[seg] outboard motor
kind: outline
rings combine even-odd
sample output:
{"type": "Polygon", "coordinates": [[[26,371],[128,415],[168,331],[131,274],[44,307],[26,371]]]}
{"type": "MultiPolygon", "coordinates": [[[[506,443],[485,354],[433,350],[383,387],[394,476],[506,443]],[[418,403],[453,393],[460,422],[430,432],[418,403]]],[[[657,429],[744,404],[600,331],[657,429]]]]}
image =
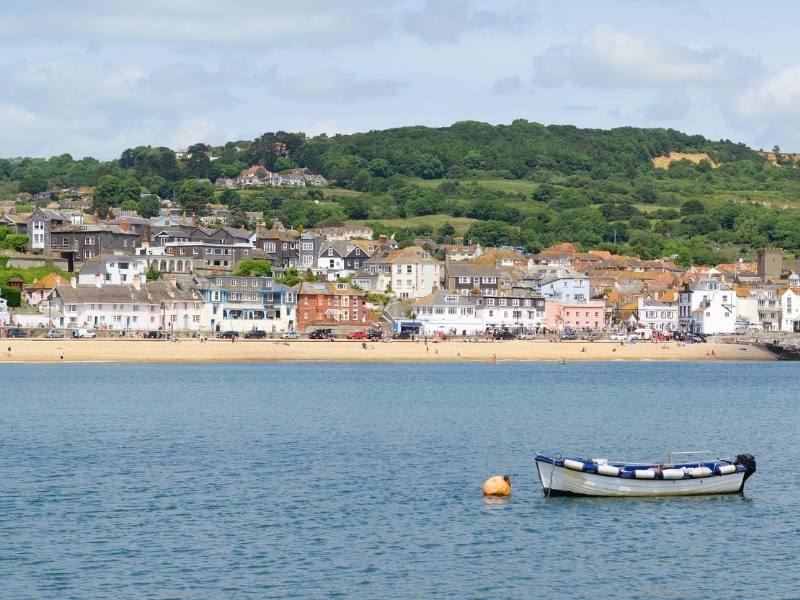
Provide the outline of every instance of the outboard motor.
{"type": "Polygon", "coordinates": [[[733,464],[744,466],[746,470],[742,481],[742,485],[739,491],[743,491],[744,484],[750,476],[756,472],[756,461],[754,456],[750,454],[738,454],[733,464]]]}

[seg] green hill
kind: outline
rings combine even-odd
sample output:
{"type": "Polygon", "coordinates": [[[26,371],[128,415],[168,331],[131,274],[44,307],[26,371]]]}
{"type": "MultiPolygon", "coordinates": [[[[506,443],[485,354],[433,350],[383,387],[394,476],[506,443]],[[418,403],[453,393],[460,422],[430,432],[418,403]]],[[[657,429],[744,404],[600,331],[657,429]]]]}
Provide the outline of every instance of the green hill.
{"type": "Polygon", "coordinates": [[[188,211],[200,212],[208,199],[230,204],[236,221],[243,221],[246,211],[263,211],[299,228],[337,220],[370,223],[380,231],[397,235],[401,239],[423,235],[445,240],[460,232],[481,243],[522,246],[533,251],[557,241],[574,241],[584,248],[600,247],[652,257],[676,254],[681,262],[714,262],[749,254],[760,245],[777,245],[800,252],[798,218],[800,170],[794,163],[770,164],[763,154],[728,140],[714,141],[668,129],[619,128],[610,130],[582,129],[571,126],[547,126],[518,119],[507,126],[464,121],[445,128],[407,127],[347,135],[308,137],[299,133],[269,132],[252,141],[231,142],[216,148],[197,143],[180,159],[168,148],[139,147],[125,150],[118,160],[103,162],[87,158],[77,161],[66,155],[48,159],[0,159],[0,191],[10,198],[16,192],[94,184],[98,212],[123,202],[148,214],[156,207],[136,194],[147,191],[163,197],[177,197],[188,211]],[[332,184],[326,189],[266,189],[220,192],[190,179],[232,177],[255,163],[277,171],[301,166],[324,175],[332,184]],[[667,168],[655,168],[653,160],[673,152],[708,155],[709,160],[672,162],[667,168]]]}

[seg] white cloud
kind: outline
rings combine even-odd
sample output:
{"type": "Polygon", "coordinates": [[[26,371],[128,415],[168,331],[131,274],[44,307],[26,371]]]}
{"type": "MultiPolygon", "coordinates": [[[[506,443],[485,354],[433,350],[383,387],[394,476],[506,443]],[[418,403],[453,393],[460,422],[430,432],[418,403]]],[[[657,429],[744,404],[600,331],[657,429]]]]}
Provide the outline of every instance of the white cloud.
{"type": "Polygon", "coordinates": [[[492,86],[492,91],[497,94],[503,95],[508,94],[512,94],[520,92],[522,88],[522,82],[520,77],[516,75],[498,79],[492,86]]]}
{"type": "Polygon", "coordinates": [[[575,43],[551,47],[535,59],[535,82],[544,85],[570,84],[601,89],[631,89],[682,86],[712,87],[729,85],[746,79],[759,69],[754,60],[722,47],[698,47],[671,43],[647,37],[636,36],[604,27],[597,27],[583,34],[575,43]]]}
{"type": "Polygon", "coordinates": [[[392,96],[398,94],[407,87],[406,83],[383,78],[363,79],[334,68],[330,68],[310,73],[297,73],[290,75],[282,75],[275,69],[269,77],[271,84],[270,88],[273,94],[285,99],[307,102],[330,102],[357,101],[361,99],[392,96]]]}
{"type": "Polygon", "coordinates": [[[742,92],[733,104],[733,113],[742,118],[772,121],[777,120],[793,120],[800,119],[800,64],[783,69],[754,83],[742,92]]]}

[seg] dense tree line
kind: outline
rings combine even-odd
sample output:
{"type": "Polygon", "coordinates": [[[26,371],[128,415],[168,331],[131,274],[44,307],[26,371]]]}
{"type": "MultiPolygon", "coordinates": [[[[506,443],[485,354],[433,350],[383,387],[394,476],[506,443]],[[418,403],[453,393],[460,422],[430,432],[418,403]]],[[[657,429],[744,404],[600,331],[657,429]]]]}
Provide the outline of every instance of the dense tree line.
{"type": "MultiPolygon", "coordinates": [[[[570,126],[547,126],[518,119],[507,126],[468,121],[443,128],[409,127],[347,135],[307,137],[303,133],[268,132],[251,141],[234,141],[218,146],[196,143],[179,156],[171,148],[143,146],[124,150],[118,159],[102,162],[89,157],[77,160],[66,154],[48,159],[0,159],[0,192],[11,193],[94,186],[94,210],[104,217],[113,205],[133,209],[146,216],[157,214],[160,198],[175,198],[187,213],[202,214],[210,201],[226,204],[233,210],[232,225],[245,224],[248,211],[264,212],[298,228],[348,220],[371,222],[382,231],[382,221],[437,215],[475,220],[467,237],[485,244],[519,246],[534,251],[557,241],[570,240],[584,247],[604,247],[647,257],[678,255],[683,262],[709,262],[734,249],[746,252],[759,245],[772,244],[800,252],[800,232],[793,203],[800,195],[800,169],[784,160],[779,167],[768,164],[761,154],[728,140],[713,141],[670,129],[619,128],[610,130],[581,129],[570,126]],[[253,164],[277,171],[303,166],[328,178],[334,189],[326,192],[316,189],[215,190],[212,183],[217,177],[233,177],[253,164]],[[671,151],[704,152],[720,167],[681,161],[664,170],[653,168],[652,159],[671,151]],[[487,181],[521,182],[524,186],[487,185],[487,181]]],[[[424,226],[384,228],[404,240],[420,235],[443,239],[453,237],[447,222],[437,228],[424,226]]]]}

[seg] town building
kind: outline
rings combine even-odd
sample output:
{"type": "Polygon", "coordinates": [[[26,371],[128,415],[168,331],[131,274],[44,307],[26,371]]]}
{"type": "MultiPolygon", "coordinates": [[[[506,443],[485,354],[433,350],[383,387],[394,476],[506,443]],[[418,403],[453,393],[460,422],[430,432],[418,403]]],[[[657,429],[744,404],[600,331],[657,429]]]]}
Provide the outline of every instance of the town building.
{"type": "Polygon", "coordinates": [[[711,278],[704,278],[684,285],[679,294],[679,321],[681,328],[689,332],[706,334],[733,333],[736,328],[736,306],[737,298],[736,294],[727,284],[711,278]]]}
{"type": "Polygon", "coordinates": [[[32,251],[46,252],[52,247],[51,234],[53,229],[69,223],[69,219],[59,211],[39,207],[27,219],[27,232],[29,249],[32,251]]]}
{"type": "Polygon", "coordinates": [[[263,330],[269,333],[277,333],[294,330],[296,325],[296,291],[285,285],[277,283],[270,277],[226,276],[210,277],[198,280],[197,287],[199,293],[205,301],[201,320],[203,329],[213,332],[232,331],[243,333],[255,329],[263,330]]]}
{"type": "Polygon", "coordinates": [[[302,331],[321,327],[345,329],[368,325],[368,310],[365,304],[365,293],[354,288],[350,284],[342,282],[320,281],[318,282],[303,282],[294,287],[297,293],[297,330],[302,331]]]}
{"type": "Polygon", "coordinates": [[[663,333],[678,331],[680,327],[678,315],[678,303],[659,300],[649,295],[645,297],[640,297],[637,299],[638,313],[638,325],[639,327],[663,333]]]}
{"type": "MultiPolygon", "coordinates": [[[[168,332],[175,331],[199,331],[203,300],[190,277],[184,276],[144,283],[137,276],[128,284],[79,285],[74,277],[69,284],[57,286],[50,296],[52,309],[58,316],[58,327],[79,328],[88,327],[118,331],[137,331],[160,330],[168,332]]],[[[45,303],[40,303],[40,310],[44,310],[45,303]]]]}

